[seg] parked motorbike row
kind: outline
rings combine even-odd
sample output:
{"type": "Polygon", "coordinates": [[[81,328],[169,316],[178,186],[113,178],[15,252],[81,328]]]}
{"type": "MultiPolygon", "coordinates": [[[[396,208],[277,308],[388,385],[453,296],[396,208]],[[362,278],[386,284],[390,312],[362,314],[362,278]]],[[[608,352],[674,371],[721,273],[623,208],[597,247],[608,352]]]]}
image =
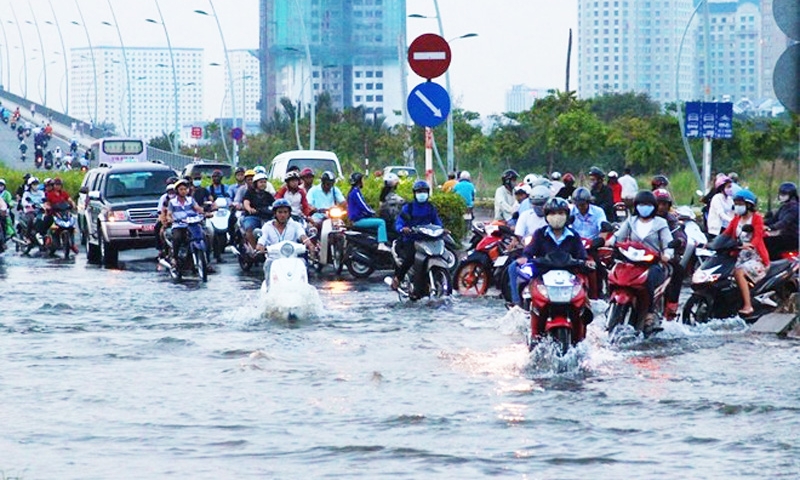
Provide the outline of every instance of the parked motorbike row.
{"type": "MultiPolygon", "coordinates": [[[[606,329],[613,338],[627,326],[637,334],[652,334],[659,330],[646,331],[645,320],[650,302],[655,302],[655,311],[663,317],[665,313],[665,292],[671,279],[671,265],[661,264],[666,270],[663,282],[656,287],[652,299],[648,293],[647,280],[649,266],[661,262],[661,255],[643,244],[635,242],[621,242],[612,247],[605,247],[605,240],[616,230],[614,225],[604,224],[601,236],[593,240],[582,239],[591,261],[581,262],[562,257],[533,259],[518,268],[517,288],[522,300],[521,306],[531,317],[532,331],[553,339],[563,352],[584,339],[586,325],[593,319],[588,299],[604,299],[608,302],[606,329]]],[[[726,236],[718,236],[710,243],[695,220],[694,212],[688,206],[677,209],[680,229],[686,234],[687,244],[679,262],[692,291],[680,314],[680,320],[687,324],[705,323],[714,318],[734,317],[743,305],[734,276],[734,268],[741,245],[737,241],[726,236]]],[[[471,247],[456,273],[454,281],[457,291],[464,296],[484,296],[490,287],[496,287],[506,301],[510,303],[512,286],[509,281],[509,265],[521,255],[521,248],[512,249],[513,230],[500,221],[488,225],[476,224],[472,226],[471,247]]],[[[782,260],[772,262],[764,279],[751,285],[751,295],[755,313],[744,320],[751,322],[783,305],[798,288],[800,262],[795,251],[782,260]]],[[[680,242],[674,241],[670,248],[676,248],[680,242]]],[[[618,222],[625,220],[625,215],[617,218],[618,222]]],[[[531,349],[534,345],[533,338],[528,344],[531,349]]]]}

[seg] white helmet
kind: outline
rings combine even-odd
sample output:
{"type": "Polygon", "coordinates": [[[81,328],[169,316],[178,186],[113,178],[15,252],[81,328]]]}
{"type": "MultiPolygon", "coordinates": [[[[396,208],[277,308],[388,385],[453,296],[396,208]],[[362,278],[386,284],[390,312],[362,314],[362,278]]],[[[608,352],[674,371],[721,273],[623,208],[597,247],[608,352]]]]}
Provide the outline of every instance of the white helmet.
{"type": "Polygon", "coordinates": [[[266,174],[262,173],[259,173],[255,175],[253,179],[253,183],[255,183],[261,180],[268,180],[268,178],[266,174]]]}
{"type": "Polygon", "coordinates": [[[538,178],[535,174],[529,174],[524,177],[524,183],[528,185],[528,186],[532,188],[535,184],[538,178]]]}
{"type": "Polygon", "coordinates": [[[530,196],[531,202],[535,205],[544,205],[551,196],[550,190],[547,186],[543,185],[538,185],[531,189],[530,196]]]}
{"type": "Polygon", "coordinates": [[[471,177],[469,172],[465,170],[464,170],[460,172],[459,179],[464,180],[470,180],[471,177]]]}
{"type": "Polygon", "coordinates": [[[561,178],[561,176],[560,172],[556,171],[553,171],[550,176],[551,180],[560,180],[561,178]]]}
{"type": "Polygon", "coordinates": [[[397,185],[400,181],[399,177],[395,174],[390,172],[384,176],[384,185],[389,187],[393,187],[397,185]]]}
{"type": "Polygon", "coordinates": [[[514,187],[513,193],[515,194],[520,193],[524,193],[529,196],[531,191],[528,185],[523,182],[524,183],[520,183],[514,187]]]}

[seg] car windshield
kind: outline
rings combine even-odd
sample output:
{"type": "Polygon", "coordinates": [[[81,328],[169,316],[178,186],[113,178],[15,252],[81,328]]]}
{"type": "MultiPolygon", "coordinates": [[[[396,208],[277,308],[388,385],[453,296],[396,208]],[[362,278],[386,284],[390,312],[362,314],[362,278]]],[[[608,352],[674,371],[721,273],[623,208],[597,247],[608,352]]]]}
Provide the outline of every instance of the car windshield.
{"type": "Polygon", "coordinates": [[[214,170],[221,170],[223,178],[227,178],[231,175],[232,167],[229,165],[203,165],[195,164],[190,166],[186,169],[185,174],[193,177],[199,174],[203,176],[210,177],[214,170]]]}
{"type": "Polygon", "coordinates": [[[144,171],[142,172],[127,172],[113,173],[108,176],[106,187],[106,198],[116,198],[142,196],[154,196],[164,194],[167,179],[173,175],[171,171],[144,171]]]}
{"type": "Polygon", "coordinates": [[[338,175],[338,172],[335,161],[328,159],[299,159],[291,159],[288,163],[287,168],[295,166],[302,170],[305,168],[310,168],[314,171],[316,176],[320,176],[323,171],[331,171],[334,175],[338,175]]]}

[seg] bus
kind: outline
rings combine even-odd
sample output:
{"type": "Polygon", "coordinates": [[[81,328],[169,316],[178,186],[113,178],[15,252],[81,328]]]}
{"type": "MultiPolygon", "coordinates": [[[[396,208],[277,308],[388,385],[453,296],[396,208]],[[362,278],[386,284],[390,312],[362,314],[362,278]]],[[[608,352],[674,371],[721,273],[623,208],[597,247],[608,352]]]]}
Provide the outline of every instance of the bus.
{"type": "Polygon", "coordinates": [[[91,156],[91,160],[97,162],[97,165],[111,165],[117,163],[143,162],[147,161],[147,155],[146,146],[143,140],[130,138],[116,137],[109,137],[96,140],[90,145],[91,156]]]}

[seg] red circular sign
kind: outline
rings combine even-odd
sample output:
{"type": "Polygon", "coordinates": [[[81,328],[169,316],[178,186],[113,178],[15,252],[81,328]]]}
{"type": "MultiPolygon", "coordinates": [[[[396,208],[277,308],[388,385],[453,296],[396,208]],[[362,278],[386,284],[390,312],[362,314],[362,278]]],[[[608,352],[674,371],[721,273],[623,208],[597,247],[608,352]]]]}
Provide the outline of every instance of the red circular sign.
{"type": "Polygon", "coordinates": [[[438,35],[434,34],[423,34],[415,39],[408,48],[408,61],[411,68],[415,73],[421,77],[428,79],[432,79],[440,76],[446,72],[451,62],[451,51],[449,45],[445,39],[438,35]]]}

